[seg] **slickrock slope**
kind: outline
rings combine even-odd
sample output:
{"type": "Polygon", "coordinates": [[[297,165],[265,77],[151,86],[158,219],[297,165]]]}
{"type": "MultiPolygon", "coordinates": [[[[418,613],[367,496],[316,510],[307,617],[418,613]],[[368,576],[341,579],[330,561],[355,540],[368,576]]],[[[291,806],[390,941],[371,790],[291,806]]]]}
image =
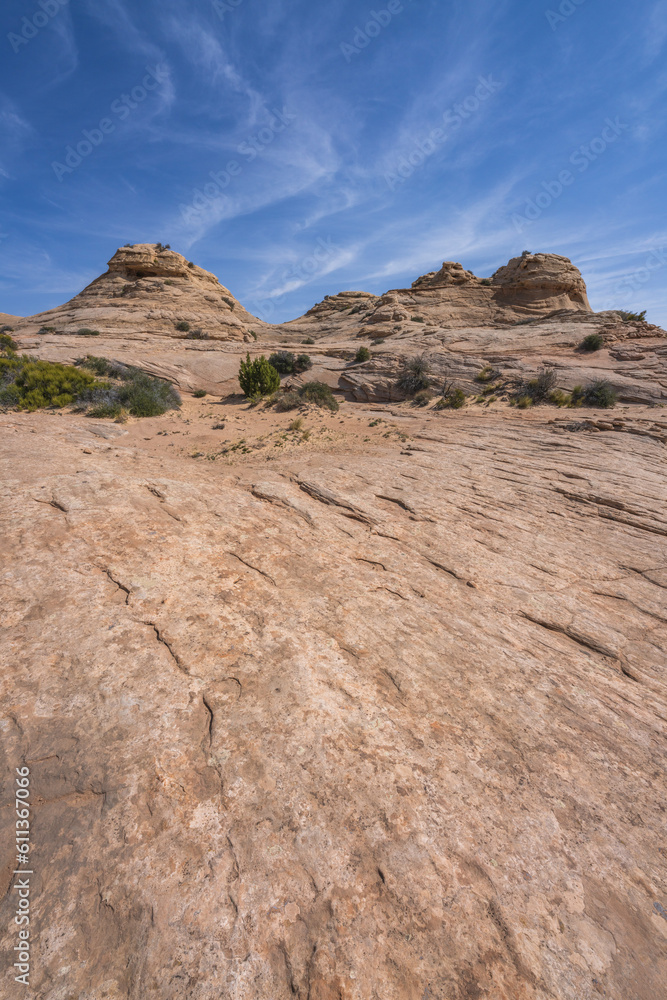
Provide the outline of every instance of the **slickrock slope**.
{"type": "MultiPolygon", "coordinates": [[[[12,802],[14,767],[29,764],[32,784],[32,994],[46,1000],[185,1000],[471,1000],[591,1000],[601,996],[656,1000],[667,977],[667,903],[664,760],[667,622],[665,445],[655,436],[627,432],[660,411],[622,407],[626,427],[585,430],[552,411],[428,413],[344,403],[337,415],[306,414],[311,437],[286,429],[293,416],[187,399],[183,413],[122,425],[59,414],[1,414],[3,802],[12,802]],[[212,462],[188,454],[216,436],[249,444],[212,462]]],[[[16,942],[10,886],[14,813],[3,809],[2,946],[7,955],[16,942]]],[[[5,967],[0,994],[17,995],[11,972],[5,967]]]]}
{"type": "Polygon", "coordinates": [[[174,251],[161,249],[154,244],[137,244],[119,249],[109,262],[107,271],[66,304],[22,321],[17,327],[20,332],[33,333],[43,327],[53,328],[59,334],[75,334],[79,328],[95,329],[107,336],[132,340],[142,335],[182,338],[186,335],[175,328],[179,321],[188,322],[193,329],[200,328],[212,338],[235,341],[253,340],[248,330],[265,325],[260,320],[248,313],[214,275],[190,262],[174,251]]]}

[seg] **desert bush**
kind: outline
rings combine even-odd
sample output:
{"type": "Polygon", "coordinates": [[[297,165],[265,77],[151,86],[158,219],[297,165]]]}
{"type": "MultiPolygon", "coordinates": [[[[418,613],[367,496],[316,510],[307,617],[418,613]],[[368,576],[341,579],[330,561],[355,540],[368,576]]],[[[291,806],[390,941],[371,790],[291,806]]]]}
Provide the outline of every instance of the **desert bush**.
{"type": "Polygon", "coordinates": [[[422,354],[404,360],[402,369],[397,379],[396,386],[408,396],[413,396],[421,390],[429,388],[430,384],[429,373],[430,375],[430,364],[426,355],[422,354]]]}
{"type": "Polygon", "coordinates": [[[412,404],[421,407],[427,406],[430,401],[435,397],[435,393],[430,389],[422,389],[413,396],[412,404]]]}
{"type": "Polygon", "coordinates": [[[187,333],[184,339],[199,340],[209,340],[209,334],[198,328],[187,333]]]}
{"type": "Polygon", "coordinates": [[[426,322],[424,318],[420,316],[414,316],[410,318],[412,322],[422,323],[426,322]]]}
{"type": "Polygon", "coordinates": [[[103,378],[110,378],[123,381],[126,381],[131,379],[135,370],[120,363],[110,361],[105,358],[88,355],[83,358],[80,358],[75,361],[75,365],[88,370],[103,378]]]}
{"type": "Polygon", "coordinates": [[[254,331],[249,331],[249,333],[253,338],[256,342],[258,338],[257,333],[254,331]]]}
{"type": "Polygon", "coordinates": [[[491,381],[498,376],[492,366],[486,365],[481,370],[475,377],[475,381],[479,383],[486,383],[491,381]]]}
{"type": "Polygon", "coordinates": [[[639,313],[624,311],[620,311],[620,314],[623,320],[631,322],[645,322],[646,310],[639,313]]]}
{"type": "Polygon", "coordinates": [[[548,401],[554,405],[561,407],[571,405],[571,398],[570,394],[564,392],[556,389],[549,393],[548,401]]]}
{"type": "Polygon", "coordinates": [[[55,333],[56,329],[51,326],[43,326],[37,331],[39,335],[44,335],[50,333],[55,333]]]}
{"type": "Polygon", "coordinates": [[[193,397],[196,398],[203,398],[207,396],[207,392],[206,391],[202,389],[198,389],[193,392],[193,397]]]}
{"type": "Polygon", "coordinates": [[[304,345],[311,345],[315,343],[315,341],[312,337],[308,337],[310,338],[307,338],[303,341],[304,345]]]}
{"type": "Polygon", "coordinates": [[[185,321],[186,320],[181,320],[176,323],[175,327],[177,331],[182,332],[188,332],[191,328],[189,322],[185,321]]]}
{"type": "Polygon", "coordinates": [[[447,408],[452,408],[456,409],[464,406],[466,401],[466,396],[464,392],[461,388],[455,388],[444,386],[442,396],[435,405],[435,409],[441,410],[447,408]]]}
{"type": "Polygon", "coordinates": [[[521,409],[527,408],[533,405],[533,400],[531,396],[525,395],[520,395],[516,400],[516,406],[521,409]]]}
{"type": "Polygon", "coordinates": [[[18,345],[8,333],[2,332],[0,335],[0,351],[6,352],[9,351],[13,352],[18,349],[18,345]]]}
{"type": "Polygon", "coordinates": [[[275,408],[277,412],[286,412],[300,406],[302,402],[297,392],[291,391],[278,396],[275,402],[275,408]]]}
{"type": "Polygon", "coordinates": [[[339,410],[339,404],[333,395],[331,388],[324,383],[317,381],[306,383],[298,389],[298,396],[302,402],[312,403],[335,412],[339,410]]]}
{"type": "Polygon", "coordinates": [[[599,350],[604,345],[604,339],[600,333],[595,333],[595,332],[586,336],[581,342],[579,346],[580,351],[593,352],[599,350]]]}
{"type": "Polygon", "coordinates": [[[6,357],[0,358],[0,404],[4,407],[11,407],[23,410],[33,411],[42,408],[60,408],[73,404],[84,391],[93,387],[96,383],[94,376],[75,367],[44,361],[38,361],[26,356],[18,359],[11,350],[6,357]]]}
{"type": "Polygon", "coordinates": [[[576,407],[583,405],[584,397],[584,388],[580,385],[576,385],[573,389],[570,394],[570,405],[576,407]]]}
{"type": "Polygon", "coordinates": [[[269,395],[277,390],[280,385],[280,377],[277,371],[263,355],[251,361],[248,351],[245,361],[241,361],[238,379],[242,390],[246,396],[251,398],[269,395]]]}
{"type": "Polygon", "coordinates": [[[288,426],[287,430],[295,432],[301,430],[303,426],[303,418],[299,417],[291,421],[291,422],[288,426]]]}
{"type": "Polygon", "coordinates": [[[369,361],[371,357],[371,353],[369,349],[365,347],[360,347],[356,353],[354,359],[355,363],[361,363],[369,361]]]}
{"type": "Polygon", "coordinates": [[[307,370],[312,367],[312,362],[310,358],[307,354],[303,353],[296,356],[292,353],[284,350],[273,353],[269,358],[269,362],[281,375],[299,373],[307,370]]]}
{"type": "Polygon", "coordinates": [[[548,401],[550,395],[556,387],[557,377],[555,370],[550,368],[543,368],[538,371],[537,377],[521,385],[517,393],[517,406],[519,397],[529,397],[532,403],[542,403],[548,401]]]}
{"type": "Polygon", "coordinates": [[[75,335],[86,337],[101,336],[99,331],[84,327],[77,330],[75,335]]]}
{"type": "Polygon", "coordinates": [[[162,244],[161,242],[157,242],[155,245],[158,252],[160,252],[171,249],[171,248],[170,244],[162,244]]]}
{"type": "Polygon", "coordinates": [[[615,406],[617,401],[617,395],[611,384],[606,380],[596,380],[585,387],[583,397],[584,405],[592,407],[611,408],[615,406]]]}
{"type": "Polygon", "coordinates": [[[489,278],[485,278],[481,279],[480,283],[485,286],[489,286],[492,285],[492,280],[489,278]]]}

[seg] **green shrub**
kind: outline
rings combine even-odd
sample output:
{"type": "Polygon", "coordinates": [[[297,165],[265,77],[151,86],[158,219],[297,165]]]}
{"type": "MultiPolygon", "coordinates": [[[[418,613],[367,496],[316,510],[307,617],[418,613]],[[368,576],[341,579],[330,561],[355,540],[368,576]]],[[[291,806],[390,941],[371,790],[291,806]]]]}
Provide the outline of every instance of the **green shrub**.
{"type": "Polygon", "coordinates": [[[410,318],[412,322],[423,323],[425,323],[425,319],[423,317],[419,316],[414,316],[410,318]]]}
{"type": "Polygon", "coordinates": [[[593,352],[601,349],[604,343],[604,339],[600,333],[595,333],[595,332],[586,336],[581,342],[579,346],[580,350],[588,352],[593,352]]]}
{"type": "Polygon", "coordinates": [[[527,395],[520,395],[516,400],[516,406],[521,409],[527,408],[533,405],[533,400],[531,396],[527,395]]]}
{"type": "Polygon", "coordinates": [[[425,354],[409,358],[404,361],[402,369],[397,379],[396,386],[408,396],[413,396],[420,390],[429,388],[430,384],[429,374],[430,372],[430,364],[425,354]]]}
{"type": "Polygon", "coordinates": [[[617,395],[611,384],[606,380],[596,380],[585,387],[583,399],[585,405],[592,407],[611,408],[615,406],[617,401],[617,395]]]}
{"type": "Polygon", "coordinates": [[[181,320],[176,323],[175,327],[177,331],[182,332],[188,332],[191,328],[189,322],[185,321],[186,320],[181,320]]]}
{"type": "Polygon", "coordinates": [[[199,340],[205,340],[209,339],[209,334],[205,332],[198,328],[187,333],[184,339],[199,340]]]}
{"type": "Polygon", "coordinates": [[[313,338],[309,337],[310,338],[307,338],[302,342],[306,345],[311,345],[315,343],[315,341],[313,338]]]}
{"type": "Polygon", "coordinates": [[[487,365],[482,368],[482,369],[475,377],[475,381],[481,383],[486,383],[491,381],[498,376],[497,375],[494,369],[491,366],[487,365]]]}
{"type": "Polygon", "coordinates": [[[570,395],[570,406],[577,407],[583,405],[584,395],[585,394],[583,386],[577,384],[573,389],[570,395]]]}
{"type": "Polygon", "coordinates": [[[296,356],[290,352],[284,350],[273,353],[269,358],[269,363],[281,374],[287,374],[300,373],[307,370],[312,367],[312,362],[310,358],[307,354],[303,353],[296,356]]]}
{"type": "Polygon", "coordinates": [[[157,242],[155,245],[158,252],[160,252],[171,249],[170,244],[162,244],[161,242],[157,242]]]}
{"type": "Polygon", "coordinates": [[[24,355],[21,359],[10,356],[0,359],[0,382],[2,389],[0,396],[3,406],[11,406],[23,410],[33,411],[42,408],[50,407],[59,408],[70,405],[85,391],[96,384],[94,376],[71,366],[36,360],[24,355]]]}
{"type": "Polygon", "coordinates": [[[257,397],[269,395],[277,390],[280,385],[280,377],[277,371],[266,359],[263,355],[251,361],[249,351],[245,361],[241,361],[238,379],[242,390],[247,397],[257,397]]]}
{"type": "Polygon", "coordinates": [[[339,404],[333,395],[331,388],[324,383],[317,381],[306,383],[298,390],[298,395],[301,401],[312,403],[335,412],[339,410],[339,404]]]}
{"type": "Polygon", "coordinates": [[[466,396],[464,392],[461,388],[453,388],[446,387],[443,391],[442,398],[437,401],[434,408],[439,410],[447,408],[452,408],[457,409],[463,407],[466,401],[466,396]]]}
{"type": "Polygon", "coordinates": [[[290,391],[279,396],[275,402],[275,409],[279,412],[285,412],[296,408],[302,404],[302,400],[300,398],[298,393],[294,391],[290,391]]]}
{"type": "Polygon", "coordinates": [[[203,389],[199,389],[193,392],[193,397],[196,398],[203,398],[207,396],[207,392],[203,389]]]}
{"type": "Polygon", "coordinates": [[[633,312],[621,311],[620,312],[621,317],[626,321],[642,322],[646,322],[645,318],[646,316],[646,310],[641,311],[643,312],[637,313],[633,312]]]}
{"type": "Polygon", "coordinates": [[[522,397],[529,397],[532,403],[540,403],[547,402],[551,394],[556,387],[557,377],[555,370],[551,368],[544,368],[539,370],[536,378],[521,385],[517,392],[517,405],[519,405],[518,400],[522,397]]]}
{"type": "Polygon", "coordinates": [[[18,345],[9,334],[2,332],[4,333],[0,333],[0,350],[4,352],[5,351],[9,351],[13,352],[18,349],[18,345]]]}
{"type": "Polygon", "coordinates": [[[371,357],[371,353],[369,349],[365,347],[360,347],[357,352],[354,359],[355,363],[361,363],[369,361],[371,357]]]}
{"type": "Polygon", "coordinates": [[[102,377],[125,381],[129,380],[133,377],[133,373],[137,369],[133,369],[120,363],[112,362],[105,358],[88,355],[83,358],[77,359],[74,364],[78,367],[82,367],[102,377]]]}
{"type": "Polygon", "coordinates": [[[100,332],[89,328],[81,328],[76,331],[76,336],[83,336],[87,337],[100,336],[100,332]]]}
{"type": "Polygon", "coordinates": [[[50,333],[55,333],[56,331],[54,327],[48,326],[43,326],[37,331],[39,335],[44,335],[50,333]]]}
{"type": "Polygon", "coordinates": [[[480,283],[485,286],[491,286],[493,281],[489,278],[484,278],[482,279],[481,279],[480,283]]]}
{"type": "Polygon", "coordinates": [[[250,335],[252,336],[255,341],[257,341],[258,337],[257,338],[257,333],[253,331],[249,331],[250,335]]]}
{"type": "Polygon", "coordinates": [[[571,395],[556,389],[549,393],[548,401],[554,405],[561,407],[571,405],[571,395]]]}

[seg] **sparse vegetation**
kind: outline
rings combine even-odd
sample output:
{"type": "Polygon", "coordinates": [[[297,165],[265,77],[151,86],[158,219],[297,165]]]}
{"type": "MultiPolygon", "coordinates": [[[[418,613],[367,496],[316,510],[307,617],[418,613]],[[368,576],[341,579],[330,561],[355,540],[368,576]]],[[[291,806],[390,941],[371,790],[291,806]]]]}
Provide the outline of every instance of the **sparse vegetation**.
{"type": "Polygon", "coordinates": [[[303,419],[299,417],[293,420],[288,426],[288,431],[296,432],[301,430],[303,426],[303,419]]]}
{"type": "Polygon", "coordinates": [[[99,331],[84,327],[77,330],[76,333],[77,336],[88,337],[92,337],[101,336],[99,331]]]}
{"type": "MultiPolygon", "coordinates": [[[[0,335],[0,351],[7,352],[14,352],[18,349],[18,345],[8,333],[2,332],[0,335]]],[[[11,328],[2,328],[6,330],[11,328]]]]}
{"type": "Polygon", "coordinates": [[[49,326],[43,326],[37,331],[39,335],[43,335],[51,333],[56,333],[56,328],[49,326]]]}
{"type": "Polygon", "coordinates": [[[209,334],[198,328],[187,333],[184,339],[197,340],[209,340],[209,334]]]}
{"type": "Polygon", "coordinates": [[[354,359],[355,363],[361,363],[369,361],[371,357],[371,353],[369,349],[365,347],[360,347],[356,353],[354,359]]]}
{"type": "Polygon", "coordinates": [[[207,392],[206,391],[202,389],[198,389],[193,392],[193,397],[196,398],[203,398],[207,396],[207,392]]]}
{"type": "Polygon", "coordinates": [[[423,317],[419,316],[414,316],[410,318],[412,322],[423,323],[425,323],[425,319],[423,317]]]}
{"type": "Polygon", "coordinates": [[[482,279],[481,279],[480,283],[485,286],[491,286],[493,281],[489,278],[484,278],[482,279]]]}
{"type": "Polygon", "coordinates": [[[430,364],[426,354],[420,355],[405,359],[402,369],[397,379],[396,385],[400,389],[408,396],[411,397],[421,390],[426,389],[430,387],[430,364]]]}
{"type": "Polygon", "coordinates": [[[299,373],[307,370],[312,367],[312,362],[310,358],[307,354],[300,354],[296,356],[291,352],[283,350],[273,353],[269,358],[269,364],[273,366],[277,372],[283,375],[299,373]]]}
{"type": "Polygon", "coordinates": [[[311,345],[315,343],[315,341],[313,338],[309,337],[310,338],[306,338],[303,342],[304,345],[311,345]]]}
{"type": "Polygon", "coordinates": [[[646,322],[646,310],[639,313],[624,311],[620,311],[621,318],[628,322],[646,322]]]}
{"type": "Polygon", "coordinates": [[[302,402],[297,391],[291,391],[278,396],[275,402],[275,408],[277,412],[286,412],[300,406],[302,402]]]}
{"type": "Polygon", "coordinates": [[[171,248],[170,244],[162,244],[161,242],[157,242],[155,245],[158,252],[160,252],[171,249],[171,248]]]}
{"type": "Polygon", "coordinates": [[[247,353],[246,360],[241,362],[238,379],[242,390],[247,397],[254,398],[270,395],[280,387],[280,377],[277,371],[263,355],[251,361],[249,353],[247,353]]]}
{"type": "Polygon", "coordinates": [[[606,380],[596,380],[585,387],[583,395],[583,404],[591,407],[610,408],[615,407],[617,400],[617,395],[611,384],[606,380]]]}
{"type": "Polygon", "coordinates": [[[595,332],[586,336],[581,342],[579,346],[579,349],[586,352],[593,352],[601,349],[604,343],[604,339],[600,333],[595,333],[595,332]]]}
{"type": "Polygon", "coordinates": [[[525,409],[533,405],[533,401],[531,397],[527,395],[520,395],[516,400],[516,406],[521,409],[525,409]]]}
{"type": "Polygon", "coordinates": [[[551,368],[543,368],[538,371],[536,378],[521,384],[516,391],[515,395],[516,405],[521,406],[520,400],[526,398],[530,399],[531,404],[535,404],[548,402],[552,393],[556,389],[557,376],[555,370],[551,368]]]}
{"type": "Polygon", "coordinates": [[[491,366],[485,365],[475,377],[475,381],[479,383],[486,383],[494,380],[497,376],[497,374],[491,366]]]}
{"type": "Polygon", "coordinates": [[[182,320],[177,322],[175,327],[177,331],[182,332],[188,332],[191,328],[189,322],[185,321],[186,320],[182,320]]]}
{"type": "Polygon", "coordinates": [[[248,331],[255,341],[257,341],[258,337],[256,332],[251,330],[252,331],[248,331]]]}
{"type": "Polygon", "coordinates": [[[298,396],[302,402],[313,403],[320,407],[328,409],[336,413],[339,409],[339,403],[335,398],[330,387],[324,383],[317,381],[306,383],[298,390],[298,396]]]}
{"type": "Polygon", "coordinates": [[[442,391],[442,395],[435,405],[435,409],[441,410],[447,408],[457,409],[463,407],[466,401],[466,396],[463,390],[459,387],[454,387],[449,384],[445,384],[442,391]]]}
{"type": "Polygon", "coordinates": [[[423,389],[415,394],[412,401],[413,405],[422,407],[427,406],[430,401],[435,397],[435,393],[430,389],[423,389]]]}
{"type": "Polygon", "coordinates": [[[549,393],[548,401],[554,405],[562,407],[571,405],[571,395],[560,390],[556,389],[549,393]]]}

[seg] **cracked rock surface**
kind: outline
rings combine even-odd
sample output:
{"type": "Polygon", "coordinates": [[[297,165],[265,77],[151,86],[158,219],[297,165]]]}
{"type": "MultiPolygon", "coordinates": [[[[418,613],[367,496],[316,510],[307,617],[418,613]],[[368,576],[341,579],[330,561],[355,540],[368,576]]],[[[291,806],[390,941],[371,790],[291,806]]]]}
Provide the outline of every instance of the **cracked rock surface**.
{"type": "MultiPolygon", "coordinates": [[[[404,438],[284,453],[269,462],[256,453],[225,465],[152,449],[142,436],[174,417],[121,427],[70,415],[0,414],[2,470],[2,689],[3,803],[11,802],[14,767],[29,764],[33,799],[34,995],[47,1000],[178,998],[249,1000],[591,1000],[600,996],[656,1000],[667,978],[665,783],[667,600],[665,445],[660,433],[622,433],[623,426],[574,427],[540,413],[475,416],[465,412],[414,415],[404,438]]],[[[14,812],[3,809],[2,945],[8,954],[15,943],[10,887],[14,812]]],[[[360,403],[346,402],[341,422],[370,418],[360,403]]],[[[13,997],[15,983],[6,971],[0,995],[13,997]]]]}

